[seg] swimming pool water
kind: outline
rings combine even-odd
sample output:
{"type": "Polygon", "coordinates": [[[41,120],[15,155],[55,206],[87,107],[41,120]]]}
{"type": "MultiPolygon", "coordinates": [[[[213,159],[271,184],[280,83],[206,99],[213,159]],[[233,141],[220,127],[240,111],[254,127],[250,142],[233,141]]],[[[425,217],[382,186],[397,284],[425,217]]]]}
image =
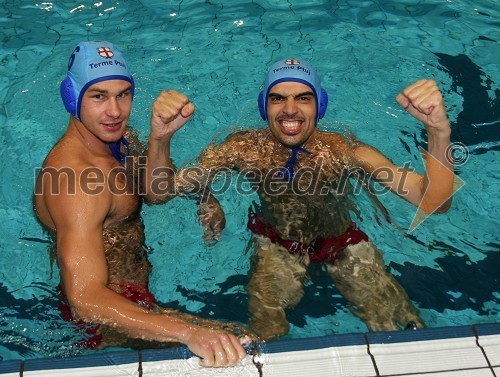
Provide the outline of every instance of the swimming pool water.
{"type": "MultiPolygon", "coordinates": [[[[188,94],[197,107],[196,117],[173,139],[173,155],[178,166],[191,161],[213,139],[241,127],[264,127],[256,110],[256,101],[267,67],[278,58],[296,57],[310,60],[317,69],[330,96],[329,108],[320,128],[326,130],[354,133],[358,138],[380,149],[399,165],[409,162],[418,169],[423,169],[417,147],[426,143],[421,126],[398,108],[394,98],[403,87],[421,77],[435,78],[444,92],[453,129],[452,140],[466,146],[456,173],[465,184],[456,194],[451,212],[431,217],[410,234],[406,233],[416,211],[411,205],[386,194],[379,198],[399,228],[390,225],[364,194],[356,198],[365,231],[384,252],[385,261],[420,310],[428,326],[496,322],[500,320],[499,223],[499,126],[500,122],[499,13],[494,0],[469,1],[435,0],[417,4],[413,1],[168,1],[74,1],[42,2],[13,0],[0,4],[1,43],[0,86],[1,167],[0,240],[0,360],[70,355],[82,352],[71,347],[78,335],[58,315],[55,288],[58,282],[57,266],[50,267],[47,249],[48,238],[33,216],[31,198],[35,170],[65,129],[68,117],[59,98],[59,84],[65,74],[67,58],[80,40],[107,39],[119,46],[131,66],[137,86],[131,123],[146,139],[151,102],[162,89],[175,89],[188,94]]],[[[151,280],[154,293],[162,303],[208,317],[246,321],[246,296],[243,288],[248,280],[249,254],[244,252],[250,236],[245,228],[247,210],[254,197],[237,195],[233,185],[220,199],[227,215],[227,226],[221,241],[211,249],[204,246],[193,201],[178,198],[164,206],[144,207],[143,213],[154,271],[151,280]]],[[[320,267],[313,266],[304,299],[295,310],[288,313],[293,327],[288,337],[307,337],[326,334],[367,331],[365,325],[350,314],[344,301],[320,267]]]]}

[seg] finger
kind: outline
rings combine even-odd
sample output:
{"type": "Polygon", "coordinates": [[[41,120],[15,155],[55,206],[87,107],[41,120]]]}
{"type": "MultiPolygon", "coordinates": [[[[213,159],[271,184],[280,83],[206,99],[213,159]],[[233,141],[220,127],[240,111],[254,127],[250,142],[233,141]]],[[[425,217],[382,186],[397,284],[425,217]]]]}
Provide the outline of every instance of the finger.
{"type": "Polygon", "coordinates": [[[408,86],[403,90],[403,94],[410,99],[414,98],[414,97],[418,96],[424,88],[429,80],[423,79],[421,79],[416,82],[408,86]]]}
{"type": "Polygon", "coordinates": [[[221,341],[225,351],[226,357],[226,365],[234,365],[242,359],[241,351],[245,355],[246,353],[241,345],[233,334],[227,334],[222,337],[221,341]]]}
{"type": "Polygon", "coordinates": [[[400,93],[396,96],[396,100],[402,107],[406,109],[409,105],[410,103],[408,98],[404,95],[400,93]]]}
{"type": "MultiPolygon", "coordinates": [[[[188,97],[183,94],[171,90],[167,92],[163,91],[160,95],[156,100],[153,106],[154,111],[162,118],[168,118],[173,116],[179,114],[184,107],[188,105],[189,101],[188,97]]],[[[194,104],[193,107],[189,108],[191,113],[194,111],[194,104]]],[[[187,114],[188,117],[191,114],[187,114]]]]}
{"type": "Polygon", "coordinates": [[[216,367],[227,366],[229,361],[228,359],[228,355],[226,353],[225,347],[223,347],[223,341],[217,341],[212,345],[212,349],[214,354],[214,366],[216,367]]]}
{"type": "Polygon", "coordinates": [[[163,91],[160,96],[161,99],[170,102],[174,103],[180,107],[186,105],[189,101],[188,97],[185,95],[174,90],[170,90],[167,92],[163,91]]]}
{"type": "Polygon", "coordinates": [[[193,104],[190,102],[189,101],[181,110],[181,115],[185,118],[191,117],[194,114],[195,108],[194,104],[193,104]]]}
{"type": "Polygon", "coordinates": [[[436,86],[427,89],[419,98],[415,100],[414,106],[418,108],[422,112],[427,115],[431,113],[435,107],[440,105],[442,102],[441,94],[436,86]]]}
{"type": "Polygon", "coordinates": [[[244,347],[246,346],[250,346],[252,342],[251,338],[247,336],[241,337],[239,338],[235,336],[234,335],[231,339],[236,350],[237,350],[238,354],[240,360],[246,357],[247,355],[246,351],[244,347]]]}
{"type": "Polygon", "coordinates": [[[211,367],[216,366],[216,363],[215,356],[211,349],[207,349],[205,353],[204,351],[204,355],[199,355],[201,358],[199,362],[199,365],[206,367],[211,367]]]}

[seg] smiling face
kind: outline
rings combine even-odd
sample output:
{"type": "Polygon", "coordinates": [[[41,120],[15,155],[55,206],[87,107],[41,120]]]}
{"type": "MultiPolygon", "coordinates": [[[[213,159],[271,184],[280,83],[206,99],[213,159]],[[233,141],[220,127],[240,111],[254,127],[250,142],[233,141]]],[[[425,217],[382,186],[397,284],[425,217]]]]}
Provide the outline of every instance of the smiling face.
{"type": "Polygon", "coordinates": [[[81,121],[86,129],[98,139],[106,143],[118,141],[123,134],[131,112],[132,102],[131,85],[128,81],[122,80],[107,80],[95,84],[89,87],[82,98],[80,115],[81,121]]]}
{"type": "Polygon", "coordinates": [[[306,142],[316,129],[316,121],[317,107],[313,91],[310,87],[304,84],[296,82],[283,82],[277,84],[269,91],[267,107],[267,112],[269,127],[274,136],[283,144],[288,147],[300,146],[306,142]]]}

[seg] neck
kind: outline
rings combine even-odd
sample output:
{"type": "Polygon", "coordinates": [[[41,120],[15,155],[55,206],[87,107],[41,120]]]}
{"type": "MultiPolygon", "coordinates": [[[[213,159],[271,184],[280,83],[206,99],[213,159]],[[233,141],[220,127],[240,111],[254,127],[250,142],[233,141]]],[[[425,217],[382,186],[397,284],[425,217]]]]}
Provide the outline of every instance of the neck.
{"type": "Polygon", "coordinates": [[[281,142],[275,137],[277,136],[272,135],[275,140],[283,147],[287,149],[292,149],[292,150],[297,147],[300,147],[306,149],[310,148],[314,145],[317,138],[318,134],[319,131],[315,128],[309,137],[301,143],[299,144],[288,145],[281,142]]]}
{"type": "Polygon", "coordinates": [[[72,116],[71,116],[68,128],[66,134],[80,141],[82,145],[94,155],[107,155],[111,156],[111,153],[109,149],[108,143],[100,139],[86,128],[83,123],[79,120],[72,116]]]}

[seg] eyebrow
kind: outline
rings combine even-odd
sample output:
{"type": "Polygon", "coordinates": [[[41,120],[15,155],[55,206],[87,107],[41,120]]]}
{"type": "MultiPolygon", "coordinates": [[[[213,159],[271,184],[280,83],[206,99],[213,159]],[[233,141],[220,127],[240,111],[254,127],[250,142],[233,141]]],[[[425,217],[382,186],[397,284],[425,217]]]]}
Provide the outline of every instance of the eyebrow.
{"type": "MultiPolygon", "coordinates": [[[[311,91],[305,91],[307,92],[302,92],[298,94],[292,96],[295,98],[305,96],[314,96],[314,93],[311,91]]],[[[273,92],[271,92],[270,91],[269,96],[274,96],[287,97],[289,96],[283,96],[285,95],[273,92]]]]}
{"type": "MultiPolygon", "coordinates": [[[[98,87],[94,88],[92,88],[88,90],[89,93],[94,92],[105,94],[108,94],[110,91],[106,89],[102,89],[98,87]]],[[[124,89],[125,90],[120,91],[120,93],[123,93],[131,90],[131,85],[124,89]]]]}

